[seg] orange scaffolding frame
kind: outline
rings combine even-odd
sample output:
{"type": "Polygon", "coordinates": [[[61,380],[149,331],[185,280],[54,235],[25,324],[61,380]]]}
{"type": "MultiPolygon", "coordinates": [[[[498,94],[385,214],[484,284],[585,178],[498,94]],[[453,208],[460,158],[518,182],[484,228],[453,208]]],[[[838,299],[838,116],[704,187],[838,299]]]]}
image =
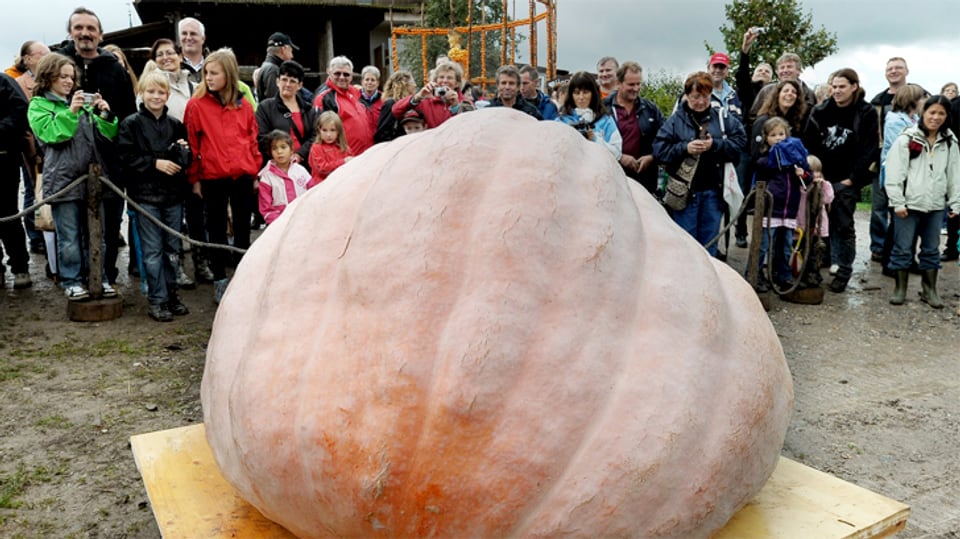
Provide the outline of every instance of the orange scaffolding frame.
{"type": "MultiPolygon", "coordinates": [[[[530,65],[538,68],[538,53],[537,23],[546,20],[546,80],[556,79],[556,18],[557,0],[529,0],[529,18],[510,21],[507,15],[509,0],[503,0],[503,16],[500,22],[475,26],[470,19],[467,25],[450,28],[398,28],[393,26],[391,20],[391,51],[394,68],[399,67],[398,36],[421,36],[421,60],[424,77],[429,72],[427,54],[427,36],[449,36],[459,34],[467,36],[467,48],[465,52],[454,43],[451,47],[449,56],[464,68],[464,78],[475,84],[487,85],[496,82],[487,76],[486,53],[486,32],[501,31],[501,64],[513,64],[516,56],[516,28],[529,26],[529,43],[530,65]],[[477,76],[471,76],[470,56],[473,44],[473,35],[480,33],[480,70],[477,76]],[[546,10],[537,14],[537,4],[543,4],[546,10]]],[[[473,0],[469,0],[468,13],[472,14],[473,0]]]]}

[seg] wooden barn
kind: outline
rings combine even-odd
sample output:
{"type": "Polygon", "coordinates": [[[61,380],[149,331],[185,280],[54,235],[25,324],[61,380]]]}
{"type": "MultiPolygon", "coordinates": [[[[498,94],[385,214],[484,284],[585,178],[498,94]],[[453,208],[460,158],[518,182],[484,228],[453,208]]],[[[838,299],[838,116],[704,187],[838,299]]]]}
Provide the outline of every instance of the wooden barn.
{"type": "Polygon", "coordinates": [[[375,65],[380,69],[383,83],[392,70],[390,50],[391,25],[419,24],[421,5],[420,0],[134,0],[134,6],[142,22],[141,26],[105,34],[103,43],[113,43],[124,49],[138,73],[146,61],[148,49],[155,39],[162,37],[177,39],[177,22],[185,17],[195,17],[205,25],[206,47],[211,50],[223,47],[232,47],[246,77],[264,60],[268,36],[275,32],[287,33],[299,48],[294,57],[308,72],[306,84],[310,89],[319,84],[329,59],[343,54],[353,61],[357,73],[364,65],[375,65]]]}

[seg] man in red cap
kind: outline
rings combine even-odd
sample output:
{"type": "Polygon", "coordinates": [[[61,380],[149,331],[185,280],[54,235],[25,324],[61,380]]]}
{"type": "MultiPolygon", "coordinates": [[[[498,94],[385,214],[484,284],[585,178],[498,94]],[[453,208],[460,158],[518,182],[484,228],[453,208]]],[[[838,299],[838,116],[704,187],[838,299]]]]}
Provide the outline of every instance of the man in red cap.
{"type": "Polygon", "coordinates": [[[721,52],[716,52],[710,58],[707,66],[708,72],[713,82],[714,88],[711,97],[711,105],[716,108],[726,108],[728,112],[736,116],[742,122],[742,110],[740,100],[736,92],[726,80],[728,74],[730,62],[729,56],[725,53],[721,52]]]}

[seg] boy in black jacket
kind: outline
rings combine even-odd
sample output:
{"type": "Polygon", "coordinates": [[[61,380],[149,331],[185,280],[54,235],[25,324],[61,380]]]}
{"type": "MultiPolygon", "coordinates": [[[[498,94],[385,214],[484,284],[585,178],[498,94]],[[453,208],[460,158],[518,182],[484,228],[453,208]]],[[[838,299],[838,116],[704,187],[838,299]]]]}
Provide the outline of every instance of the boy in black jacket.
{"type": "MultiPolygon", "coordinates": [[[[183,205],[189,186],[185,173],[190,158],[185,127],[180,121],[167,115],[166,102],[169,96],[169,86],[167,78],[158,73],[149,73],[140,80],[138,89],[143,101],[138,112],[124,119],[119,128],[118,147],[129,181],[127,188],[129,196],[148,213],[173,230],[180,231],[183,205]]],[[[174,315],[185,315],[190,312],[178,297],[176,279],[180,239],[157,225],[146,215],[138,215],[136,226],[140,237],[145,276],[148,286],[149,316],[158,321],[171,321],[174,315]]]]}

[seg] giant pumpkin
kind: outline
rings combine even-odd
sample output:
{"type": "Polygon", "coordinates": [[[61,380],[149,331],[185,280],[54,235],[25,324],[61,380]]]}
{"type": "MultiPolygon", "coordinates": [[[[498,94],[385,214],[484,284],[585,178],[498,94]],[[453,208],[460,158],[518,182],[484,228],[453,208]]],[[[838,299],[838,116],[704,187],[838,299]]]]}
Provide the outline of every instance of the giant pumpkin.
{"type": "Polygon", "coordinates": [[[376,146],[293,203],[247,252],[220,306],[209,345],[201,393],[208,440],[224,476],[260,511],[301,537],[708,537],[761,488],[775,466],[787,427],[793,396],[789,372],[776,334],[750,287],[675,226],[651,197],[626,177],[607,151],[561,123],[541,122],[502,108],[461,115],[432,130],[376,146]]]}

